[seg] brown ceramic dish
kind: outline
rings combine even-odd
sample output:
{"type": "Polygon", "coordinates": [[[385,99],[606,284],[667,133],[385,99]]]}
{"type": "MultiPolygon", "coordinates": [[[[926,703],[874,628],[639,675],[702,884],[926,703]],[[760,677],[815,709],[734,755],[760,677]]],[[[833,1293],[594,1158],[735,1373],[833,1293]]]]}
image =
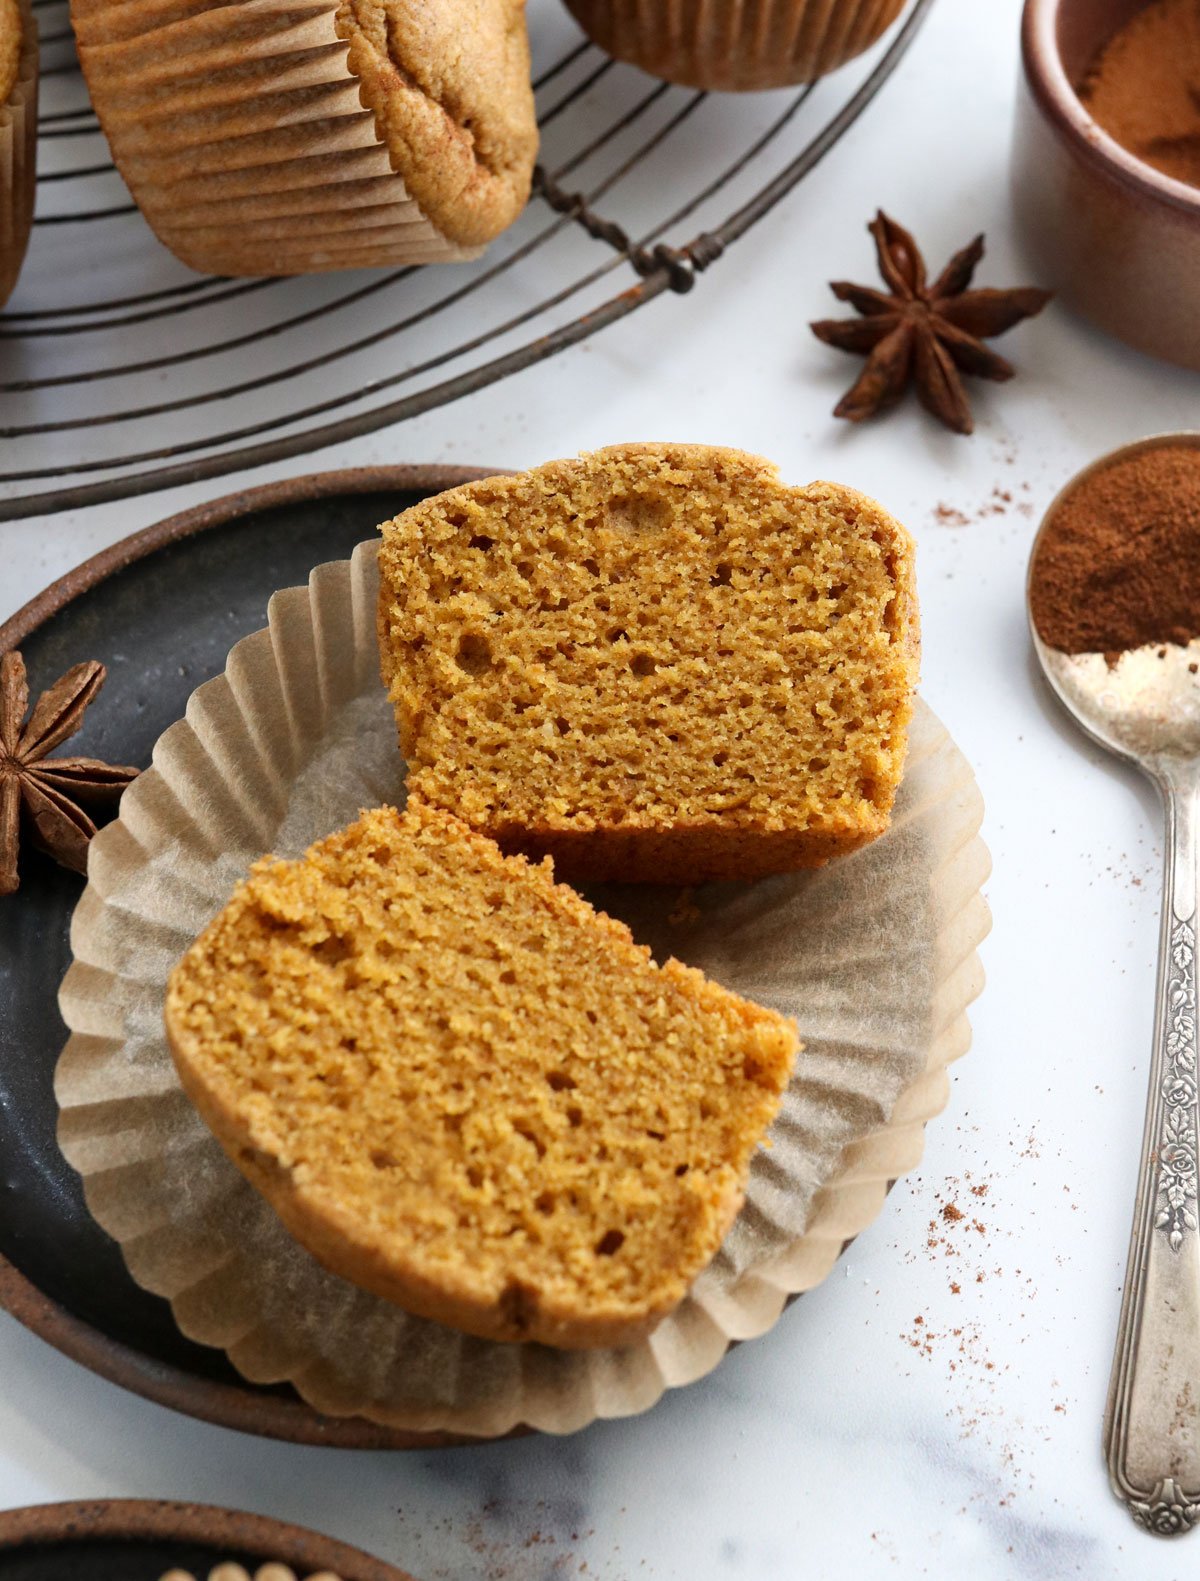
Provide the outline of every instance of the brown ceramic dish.
{"type": "Polygon", "coordinates": [[[168,1569],[178,1567],[205,1577],[211,1568],[229,1560],[251,1570],[272,1560],[287,1565],[303,1577],[322,1570],[336,1574],[343,1581],[412,1581],[411,1575],[351,1547],[295,1525],[261,1516],[210,1506],[162,1501],[120,1499],[48,1504],[0,1512],[0,1575],[22,1581],[154,1581],[168,1569]]]}
{"type": "Polygon", "coordinates": [[[1020,229],[1037,268],[1040,283],[1054,288],[1065,302],[1138,350],[1193,368],[1200,368],[1200,190],[1158,172],[1125,150],[1093,121],[1074,90],[1101,47],[1147,0],[1026,0],[1022,31],[1023,79],[1018,107],[1013,159],[1013,196],[1020,229]]]}

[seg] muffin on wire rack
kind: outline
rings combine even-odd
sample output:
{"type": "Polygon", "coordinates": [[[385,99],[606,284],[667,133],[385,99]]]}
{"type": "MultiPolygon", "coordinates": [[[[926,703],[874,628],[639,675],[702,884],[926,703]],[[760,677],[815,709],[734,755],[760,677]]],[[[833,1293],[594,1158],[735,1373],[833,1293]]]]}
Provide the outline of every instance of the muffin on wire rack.
{"type": "Polygon", "coordinates": [[[709,90],[758,90],[806,84],[832,71],[872,45],[901,12],[906,0],[565,0],[569,10],[594,43],[618,59],[672,83],[709,90]]]}
{"type": "Polygon", "coordinates": [[[72,17],[91,98],[121,174],[158,238],[183,262],[203,272],[276,276],[362,266],[454,261],[474,257],[519,214],[528,196],[537,141],[523,0],[442,0],[436,5],[393,0],[71,0],[72,17]]]}
{"type": "Polygon", "coordinates": [[[0,0],[0,307],[6,302],[15,286],[24,258],[32,226],[36,180],[37,96],[38,79],[38,37],[30,0],[0,0]]]}

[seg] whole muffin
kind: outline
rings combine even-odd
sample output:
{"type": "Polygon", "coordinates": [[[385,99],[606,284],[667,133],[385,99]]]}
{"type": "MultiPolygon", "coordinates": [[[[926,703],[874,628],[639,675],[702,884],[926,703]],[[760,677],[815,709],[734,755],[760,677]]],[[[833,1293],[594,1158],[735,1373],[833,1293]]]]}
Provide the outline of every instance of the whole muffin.
{"type": "Polygon", "coordinates": [[[29,0],[0,0],[0,306],[4,305],[15,286],[22,265],[30,235],[35,199],[38,65],[38,35],[29,0]]]}
{"type": "Polygon", "coordinates": [[[459,260],[475,256],[519,214],[528,196],[537,141],[523,0],[241,0],[218,7],[209,0],[72,0],[72,15],[90,95],[120,170],[154,232],[175,255],[196,270],[222,274],[277,275],[356,267],[459,260]]]}
{"type": "Polygon", "coordinates": [[[837,68],[872,45],[901,12],[906,0],[565,0],[569,10],[594,43],[618,59],[638,66],[650,74],[681,85],[709,90],[760,90],[808,83],[837,68]]]}

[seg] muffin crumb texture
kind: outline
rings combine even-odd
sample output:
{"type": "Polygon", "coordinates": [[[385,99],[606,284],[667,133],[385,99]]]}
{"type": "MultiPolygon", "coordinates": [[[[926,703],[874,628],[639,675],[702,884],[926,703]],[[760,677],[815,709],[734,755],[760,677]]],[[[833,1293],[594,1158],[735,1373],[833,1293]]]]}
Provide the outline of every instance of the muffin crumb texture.
{"type": "Polygon", "coordinates": [[[183,1085],[235,1163],[266,1195],[294,1235],[334,1272],[410,1311],[491,1339],[540,1341],[568,1348],[634,1343],[676,1306],[717,1249],[740,1204],[751,1157],[777,1109],[799,1045],[792,1024],[671,961],[659,968],[623,927],[553,880],[549,866],[506,857],[447,813],[415,804],[403,814],[380,808],[314,846],[300,862],[263,861],[174,971],[167,999],[167,1028],[183,1085]]]}
{"type": "Polygon", "coordinates": [[[830,483],[786,488],[769,463],[743,453],[706,447],[633,445],[462,487],[418,504],[382,528],[380,642],[384,676],[397,711],[411,794],[452,811],[511,850],[553,855],[561,877],[690,883],[711,878],[745,879],[822,862],[865,843],[886,829],[903,762],[919,653],[911,542],[902,528],[868,497],[830,483]]]}

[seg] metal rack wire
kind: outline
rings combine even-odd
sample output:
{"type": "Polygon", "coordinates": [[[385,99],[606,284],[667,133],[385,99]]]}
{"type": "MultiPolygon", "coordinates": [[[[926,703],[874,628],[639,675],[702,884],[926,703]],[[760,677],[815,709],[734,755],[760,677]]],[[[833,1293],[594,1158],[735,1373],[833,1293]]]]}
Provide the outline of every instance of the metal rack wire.
{"type": "Polygon", "coordinates": [[[379,429],[456,399],[574,344],[668,291],[684,292],[803,178],[866,108],[911,44],[934,0],[914,0],[902,24],[870,54],[813,87],[765,95],[709,95],[666,85],[610,61],[586,41],[554,0],[534,0],[529,10],[542,155],[532,201],[521,220],[475,264],[274,279],[197,277],[173,259],[147,229],[112,165],[77,67],[65,0],[35,0],[42,45],[39,200],[34,237],[20,286],[0,324],[0,521],[142,494],[295,456],[379,429]]]}

